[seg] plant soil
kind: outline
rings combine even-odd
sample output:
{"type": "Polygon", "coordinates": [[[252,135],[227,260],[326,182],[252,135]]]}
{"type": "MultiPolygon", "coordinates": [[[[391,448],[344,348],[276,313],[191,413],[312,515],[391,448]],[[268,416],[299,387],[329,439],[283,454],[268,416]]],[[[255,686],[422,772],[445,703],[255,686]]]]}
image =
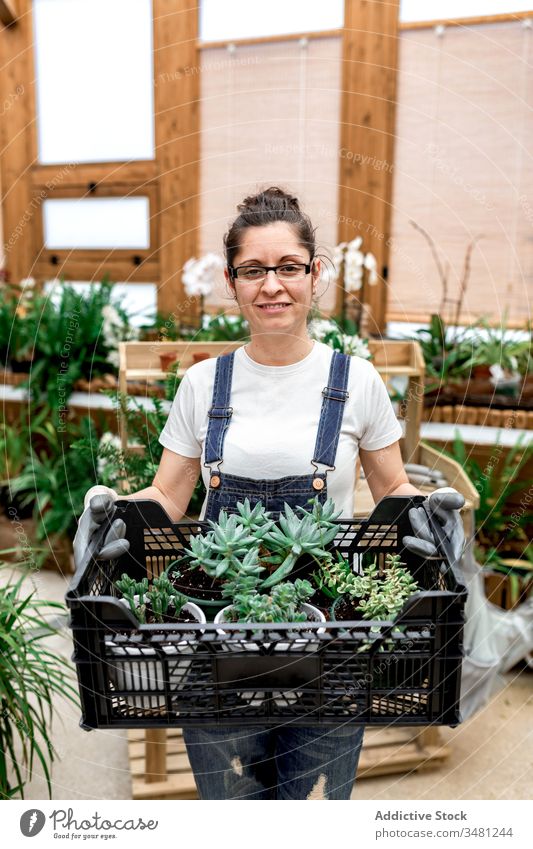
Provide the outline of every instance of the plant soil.
{"type": "Polygon", "coordinates": [[[331,619],[330,613],[334,600],[319,589],[316,589],[314,595],[309,599],[309,603],[321,610],[321,611],[325,616],[327,620],[331,619]]]}
{"type": "Polygon", "coordinates": [[[356,620],[358,621],[363,619],[362,612],[355,609],[361,600],[357,598],[351,598],[344,596],[336,603],[335,612],[336,621],[351,621],[356,620]]]}
{"type": "Polygon", "coordinates": [[[206,601],[222,601],[222,582],[209,576],[201,569],[176,566],[176,571],[169,571],[169,577],[175,589],[188,597],[194,598],[206,601]],[[180,573],[178,577],[177,572],[180,573]]]}
{"type": "Polygon", "coordinates": [[[165,624],[180,624],[197,623],[198,620],[188,612],[182,610],[179,616],[177,617],[168,614],[163,616],[163,623],[158,622],[153,615],[149,607],[147,607],[146,614],[146,624],[154,625],[165,624]]]}

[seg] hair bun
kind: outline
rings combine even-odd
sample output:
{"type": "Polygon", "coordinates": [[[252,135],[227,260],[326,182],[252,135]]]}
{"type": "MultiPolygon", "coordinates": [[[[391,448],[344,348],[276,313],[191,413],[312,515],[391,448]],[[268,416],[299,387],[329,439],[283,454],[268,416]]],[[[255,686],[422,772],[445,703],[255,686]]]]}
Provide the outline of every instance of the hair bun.
{"type": "Polygon", "coordinates": [[[259,192],[255,195],[251,195],[245,198],[237,207],[239,212],[255,211],[266,208],[270,209],[274,209],[280,212],[290,209],[295,211],[300,212],[300,207],[298,199],[277,186],[272,186],[259,192]]]}

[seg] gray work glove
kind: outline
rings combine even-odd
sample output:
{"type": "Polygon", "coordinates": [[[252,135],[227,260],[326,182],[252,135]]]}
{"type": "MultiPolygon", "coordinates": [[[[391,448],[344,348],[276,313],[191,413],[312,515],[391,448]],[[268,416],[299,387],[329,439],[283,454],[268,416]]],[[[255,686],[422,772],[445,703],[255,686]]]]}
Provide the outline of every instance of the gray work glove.
{"type": "Polygon", "coordinates": [[[451,487],[443,487],[434,491],[420,506],[411,508],[408,515],[415,536],[404,536],[403,541],[404,546],[414,553],[424,558],[436,556],[439,552],[436,541],[428,523],[427,509],[434,516],[442,528],[453,550],[456,562],[461,560],[465,541],[463,522],[459,511],[465,504],[464,496],[451,487]]]}
{"type": "MultiPolygon", "coordinates": [[[[95,485],[87,492],[84,499],[84,511],[79,521],[77,530],[73,543],[75,568],[78,569],[87,550],[91,537],[108,516],[112,515],[118,495],[113,489],[102,485],[95,485]]],[[[109,560],[117,558],[129,550],[130,542],[125,538],[126,526],[122,519],[115,519],[106,535],[102,548],[98,555],[98,559],[109,560]]]]}

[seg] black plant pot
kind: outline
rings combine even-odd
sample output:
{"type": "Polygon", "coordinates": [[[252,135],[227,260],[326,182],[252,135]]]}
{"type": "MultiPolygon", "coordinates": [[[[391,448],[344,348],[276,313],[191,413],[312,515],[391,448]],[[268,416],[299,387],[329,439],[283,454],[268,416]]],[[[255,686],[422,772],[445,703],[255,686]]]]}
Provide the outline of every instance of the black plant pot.
{"type": "Polygon", "coordinates": [[[0,511],[2,512],[12,520],[23,520],[30,519],[33,514],[33,505],[29,504],[21,507],[21,497],[17,495],[10,497],[10,490],[8,485],[2,485],[0,488],[0,511]]]}
{"type": "Polygon", "coordinates": [[[27,359],[19,360],[12,358],[9,362],[12,373],[30,373],[32,363],[32,359],[27,359]]]}

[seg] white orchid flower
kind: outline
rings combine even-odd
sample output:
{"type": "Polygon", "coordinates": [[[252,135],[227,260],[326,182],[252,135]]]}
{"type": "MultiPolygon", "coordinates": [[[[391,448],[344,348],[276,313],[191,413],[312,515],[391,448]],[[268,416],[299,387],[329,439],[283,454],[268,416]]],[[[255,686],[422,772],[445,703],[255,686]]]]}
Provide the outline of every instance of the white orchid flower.
{"type": "Polygon", "coordinates": [[[370,252],[365,255],[364,266],[369,272],[369,285],[374,285],[378,282],[377,266],[377,262],[375,256],[370,252]]]}

